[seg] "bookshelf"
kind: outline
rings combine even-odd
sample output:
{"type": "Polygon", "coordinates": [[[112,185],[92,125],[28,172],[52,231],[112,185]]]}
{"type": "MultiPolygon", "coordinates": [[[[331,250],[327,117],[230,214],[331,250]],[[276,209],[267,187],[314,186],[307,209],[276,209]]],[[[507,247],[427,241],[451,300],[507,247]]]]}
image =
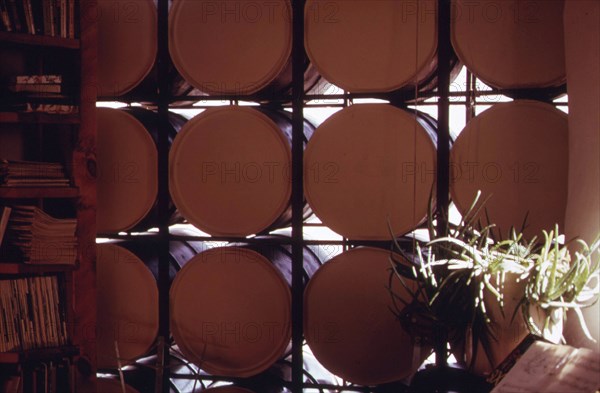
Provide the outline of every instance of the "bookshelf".
{"type": "MultiPolygon", "coordinates": [[[[77,220],[76,235],[77,240],[75,264],[27,264],[17,258],[0,256],[0,280],[15,281],[23,278],[56,277],[66,320],[67,343],[28,350],[0,352],[0,391],[7,386],[14,388],[10,378],[18,379],[17,392],[36,390],[95,392],[96,349],[95,338],[96,301],[95,296],[95,145],[96,123],[95,115],[96,21],[92,14],[98,3],[94,0],[65,0],[49,6],[65,7],[62,13],[56,10],[55,20],[59,27],[63,24],[66,30],[56,29],[52,35],[44,23],[47,19],[33,18],[38,24],[34,35],[24,29],[7,31],[6,24],[0,23],[0,56],[4,59],[0,68],[0,147],[0,158],[40,162],[55,162],[64,165],[68,186],[36,187],[16,187],[0,186],[0,206],[31,205],[50,210],[50,215],[77,220]],[[61,95],[50,96],[10,93],[8,84],[18,75],[62,75],[61,95]],[[65,105],[74,110],[68,113],[52,113],[46,107],[27,113],[18,105],[27,102],[52,105],[65,105]]],[[[34,9],[53,2],[32,2],[34,9]]],[[[22,3],[7,1],[19,7],[22,3]]]]}

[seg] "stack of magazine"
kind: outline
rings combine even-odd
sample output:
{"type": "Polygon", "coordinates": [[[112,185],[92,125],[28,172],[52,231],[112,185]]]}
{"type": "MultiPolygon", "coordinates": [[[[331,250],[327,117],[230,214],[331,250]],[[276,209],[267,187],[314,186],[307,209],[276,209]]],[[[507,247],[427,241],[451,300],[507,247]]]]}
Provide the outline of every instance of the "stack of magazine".
{"type": "Polygon", "coordinates": [[[67,177],[63,165],[59,163],[36,162],[24,161],[0,160],[0,186],[17,187],[66,187],[70,185],[69,179],[67,177]]]}
{"type": "Polygon", "coordinates": [[[59,219],[52,217],[36,206],[13,206],[8,223],[7,234],[7,240],[10,245],[19,249],[25,263],[36,264],[74,264],[77,256],[77,239],[75,235],[77,223],[76,219],[59,219]]]}
{"type": "Polygon", "coordinates": [[[68,344],[65,311],[56,276],[39,276],[5,280],[0,280],[0,299],[2,306],[0,310],[0,352],[16,351],[59,346],[68,344]]]}

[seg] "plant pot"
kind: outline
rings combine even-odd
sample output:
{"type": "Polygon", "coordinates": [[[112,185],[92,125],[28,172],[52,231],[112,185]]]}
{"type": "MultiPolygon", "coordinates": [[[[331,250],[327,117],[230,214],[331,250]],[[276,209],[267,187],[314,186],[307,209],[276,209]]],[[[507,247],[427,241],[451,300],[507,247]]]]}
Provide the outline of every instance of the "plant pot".
{"type": "Polygon", "coordinates": [[[529,305],[529,313],[531,317],[531,322],[537,327],[538,331],[534,331],[533,333],[542,337],[546,340],[555,344],[560,344],[563,336],[564,314],[563,309],[544,309],[541,307],[534,305],[529,305]],[[545,328],[545,322],[549,316],[548,326],[545,328]]]}
{"type": "MultiPolygon", "coordinates": [[[[507,273],[504,282],[504,286],[499,288],[504,297],[504,304],[501,308],[496,298],[489,294],[485,300],[487,314],[490,319],[490,327],[494,337],[489,337],[489,356],[487,355],[481,340],[478,341],[476,354],[470,343],[457,343],[452,345],[452,352],[459,361],[463,359],[470,371],[477,375],[487,375],[493,371],[530,332],[520,310],[517,311],[513,320],[513,315],[524,293],[525,283],[521,281],[517,281],[518,275],[511,273],[507,273]]],[[[498,288],[496,280],[492,279],[492,284],[498,288]]]]}

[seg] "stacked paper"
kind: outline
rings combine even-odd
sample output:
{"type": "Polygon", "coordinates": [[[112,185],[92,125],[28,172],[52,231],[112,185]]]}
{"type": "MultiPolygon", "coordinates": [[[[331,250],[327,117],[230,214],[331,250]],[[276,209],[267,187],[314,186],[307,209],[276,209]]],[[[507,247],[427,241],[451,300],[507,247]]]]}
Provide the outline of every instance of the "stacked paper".
{"type": "Polygon", "coordinates": [[[0,160],[0,186],[19,187],[56,187],[69,186],[69,180],[66,175],[63,164],[57,163],[38,162],[24,161],[18,161],[0,160]]]}
{"type": "Polygon", "coordinates": [[[39,264],[75,264],[77,251],[77,240],[75,233],[77,224],[76,219],[57,219],[50,216],[40,209],[34,206],[13,206],[8,226],[11,244],[20,249],[26,263],[39,264]]]}

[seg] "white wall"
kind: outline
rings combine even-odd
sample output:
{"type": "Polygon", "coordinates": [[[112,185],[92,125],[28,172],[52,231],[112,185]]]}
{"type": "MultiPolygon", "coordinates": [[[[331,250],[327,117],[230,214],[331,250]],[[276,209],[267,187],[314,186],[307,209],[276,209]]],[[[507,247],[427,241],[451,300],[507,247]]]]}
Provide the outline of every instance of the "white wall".
{"type": "MultiPolygon", "coordinates": [[[[600,0],[566,0],[565,5],[564,22],[567,77],[569,101],[569,183],[565,233],[567,238],[578,236],[590,244],[600,232],[600,0]]],[[[600,344],[591,342],[584,337],[575,323],[577,316],[569,314],[570,323],[565,332],[568,343],[575,346],[585,346],[600,349],[600,344]]],[[[585,311],[587,323],[595,339],[600,341],[600,303],[585,311]]]]}

